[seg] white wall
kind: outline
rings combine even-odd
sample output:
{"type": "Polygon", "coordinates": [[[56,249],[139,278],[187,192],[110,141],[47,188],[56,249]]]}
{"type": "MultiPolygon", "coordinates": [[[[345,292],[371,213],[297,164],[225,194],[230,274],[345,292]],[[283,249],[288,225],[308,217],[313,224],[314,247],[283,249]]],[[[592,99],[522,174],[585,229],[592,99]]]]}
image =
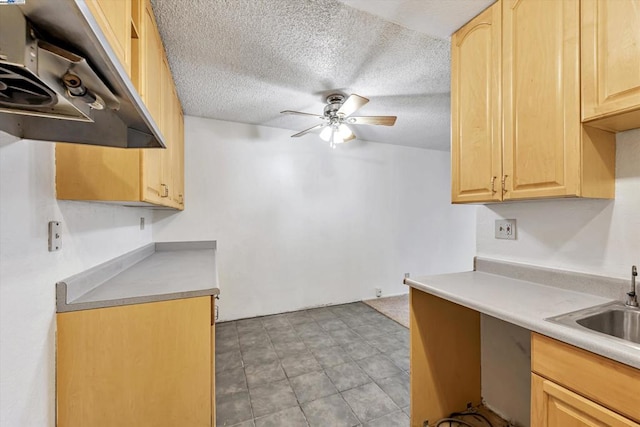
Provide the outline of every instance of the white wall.
{"type": "Polygon", "coordinates": [[[479,208],[477,218],[477,254],[480,256],[619,278],[629,278],[631,264],[640,265],[640,129],[617,134],[616,147],[616,200],[556,200],[485,205],[479,208]],[[517,218],[517,237],[515,241],[494,239],[494,220],[498,218],[517,218]]]}
{"type": "Polygon", "coordinates": [[[517,426],[530,426],[531,376],[531,331],[482,313],[481,318],[481,388],[482,398],[489,407],[508,421],[517,426]]]}
{"type": "Polygon", "coordinates": [[[403,274],[433,274],[471,269],[475,246],[475,206],[450,206],[449,153],[375,143],[352,142],[332,150],[314,134],[292,140],[293,131],[191,117],[185,117],[186,210],[178,215],[160,211],[154,213],[154,241],[214,239],[218,241],[218,262],[221,285],[221,319],[225,320],[293,310],[313,306],[372,298],[376,287],[382,288],[384,295],[407,293],[407,288],[402,284],[403,274]]]}
{"type": "Polygon", "coordinates": [[[55,331],[55,282],[71,275],[151,242],[151,216],[149,210],[92,203],[56,202],[54,190],[54,147],[53,143],[22,140],[15,142],[0,139],[0,378],[0,426],[38,427],[54,425],[55,331]],[[61,220],[63,225],[62,251],[49,253],[47,247],[47,225],[49,220],[61,220]],[[148,227],[143,231],[138,230],[140,216],[146,216],[148,227]]]}

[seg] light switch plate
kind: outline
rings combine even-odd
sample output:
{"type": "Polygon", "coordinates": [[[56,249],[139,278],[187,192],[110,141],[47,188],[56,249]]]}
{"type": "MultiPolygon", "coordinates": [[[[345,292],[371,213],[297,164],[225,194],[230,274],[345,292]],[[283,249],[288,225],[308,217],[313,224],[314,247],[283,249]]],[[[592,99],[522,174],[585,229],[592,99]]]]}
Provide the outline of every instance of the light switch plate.
{"type": "Polygon", "coordinates": [[[495,220],[495,238],[498,239],[516,240],[516,219],[501,219],[499,220],[495,220]]]}
{"type": "Polygon", "coordinates": [[[57,221],[50,221],[48,224],[48,248],[50,252],[52,252],[60,250],[62,245],[61,236],[61,222],[57,221]]]}

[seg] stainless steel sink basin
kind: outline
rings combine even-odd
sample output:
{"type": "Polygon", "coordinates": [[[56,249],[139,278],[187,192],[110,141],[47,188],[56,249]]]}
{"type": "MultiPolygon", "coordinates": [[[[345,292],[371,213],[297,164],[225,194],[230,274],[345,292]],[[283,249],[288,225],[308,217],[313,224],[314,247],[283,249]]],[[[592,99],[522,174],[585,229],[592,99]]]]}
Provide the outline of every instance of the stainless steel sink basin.
{"type": "Polygon", "coordinates": [[[562,324],[578,329],[586,329],[599,334],[603,334],[637,348],[640,349],[640,309],[627,306],[619,302],[613,302],[553,317],[546,320],[562,324]]]}

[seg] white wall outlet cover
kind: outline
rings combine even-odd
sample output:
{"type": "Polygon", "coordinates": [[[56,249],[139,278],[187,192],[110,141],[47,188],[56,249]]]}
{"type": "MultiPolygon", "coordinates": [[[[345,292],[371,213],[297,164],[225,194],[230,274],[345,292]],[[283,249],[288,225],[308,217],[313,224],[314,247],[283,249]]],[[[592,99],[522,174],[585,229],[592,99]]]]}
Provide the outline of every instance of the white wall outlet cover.
{"type": "Polygon", "coordinates": [[[375,290],[375,294],[378,298],[382,296],[382,292],[381,288],[376,288],[375,290]]]}
{"type": "Polygon", "coordinates": [[[61,239],[61,222],[57,221],[50,221],[48,224],[48,250],[51,252],[57,251],[61,249],[62,242],[61,239]]]}
{"type": "Polygon", "coordinates": [[[501,219],[499,220],[495,220],[495,239],[501,239],[516,240],[516,219],[501,219]]]}

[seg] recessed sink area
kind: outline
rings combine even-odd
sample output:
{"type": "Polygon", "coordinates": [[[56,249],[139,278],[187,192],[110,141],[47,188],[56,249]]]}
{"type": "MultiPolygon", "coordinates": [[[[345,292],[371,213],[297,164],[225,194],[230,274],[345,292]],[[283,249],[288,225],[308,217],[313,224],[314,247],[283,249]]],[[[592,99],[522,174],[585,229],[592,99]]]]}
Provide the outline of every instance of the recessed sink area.
{"type": "Polygon", "coordinates": [[[636,348],[640,349],[640,309],[627,306],[619,302],[613,302],[553,317],[546,320],[579,329],[606,335],[636,348]]]}

